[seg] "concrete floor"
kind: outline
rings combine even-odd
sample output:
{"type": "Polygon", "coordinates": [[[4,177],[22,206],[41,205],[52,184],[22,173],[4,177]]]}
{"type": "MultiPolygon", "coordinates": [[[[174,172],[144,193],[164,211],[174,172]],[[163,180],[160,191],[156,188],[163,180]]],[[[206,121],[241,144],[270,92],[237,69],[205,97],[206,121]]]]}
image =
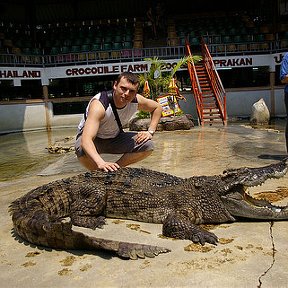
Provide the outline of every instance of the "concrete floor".
{"type": "MultiPolygon", "coordinates": [[[[72,152],[56,158],[55,162],[27,177],[23,177],[0,183],[1,200],[0,205],[0,287],[19,287],[23,288],[44,287],[204,287],[288,287],[288,251],[287,246],[288,222],[234,222],[215,226],[212,231],[219,237],[220,243],[216,246],[208,244],[204,246],[192,245],[190,241],[165,239],[161,238],[161,225],[140,223],[134,221],[109,219],[104,229],[93,231],[82,228],[76,229],[88,234],[112,239],[153,244],[170,248],[172,252],[150,259],[125,261],[102,252],[70,251],[60,251],[38,248],[15,239],[12,234],[12,222],[7,210],[11,202],[31,189],[56,179],[63,178],[84,171],[75,158],[72,152]]],[[[255,129],[245,126],[228,125],[227,127],[195,127],[188,131],[158,132],[154,137],[156,148],[152,155],[143,161],[132,166],[145,167],[183,177],[220,174],[226,169],[246,166],[257,167],[273,163],[285,155],[284,133],[275,130],[255,129]]],[[[288,196],[288,175],[279,180],[269,180],[265,185],[253,189],[250,193],[267,192],[282,189],[284,196],[288,196]]],[[[279,203],[287,205],[288,197],[284,199],[278,198],[279,203]]],[[[115,157],[107,156],[110,160],[115,157]]]]}

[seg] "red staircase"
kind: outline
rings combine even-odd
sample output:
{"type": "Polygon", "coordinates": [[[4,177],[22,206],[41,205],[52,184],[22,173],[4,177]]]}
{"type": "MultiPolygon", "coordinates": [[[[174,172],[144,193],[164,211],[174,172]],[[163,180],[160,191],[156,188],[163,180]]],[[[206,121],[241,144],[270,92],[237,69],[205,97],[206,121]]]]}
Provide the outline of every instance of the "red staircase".
{"type": "MultiPolygon", "coordinates": [[[[219,123],[227,125],[226,96],[226,94],[220,78],[217,72],[212,58],[207,46],[203,40],[201,42],[201,52],[202,60],[196,64],[188,62],[188,70],[192,86],[192,89],[196,105],[199,120],[199,124],[203,126],[206,124],[211,125],[219,123]]],[[[190,49],[190,44],[186,40],[186,49],[187,55],[193,56],[190,49]]]]}

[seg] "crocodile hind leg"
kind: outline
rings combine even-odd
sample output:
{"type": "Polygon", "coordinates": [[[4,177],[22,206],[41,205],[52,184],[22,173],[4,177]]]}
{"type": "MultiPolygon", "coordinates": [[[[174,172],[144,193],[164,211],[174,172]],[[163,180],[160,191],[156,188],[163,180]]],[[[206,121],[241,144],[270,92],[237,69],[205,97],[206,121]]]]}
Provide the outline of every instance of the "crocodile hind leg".
{"type": "MultiPolygon", "coordinates": [[[[84,243],[85,241],[85,246],[90,249],[99,249],[106,250],[111,252],[115,252],[118,256],[124,259],[129,259],[136,260],[139,258],[144,259],[145,257],[152,258],[160,254],[170,252],[171,250],[167,248],[157,246],[142,244],[127,242],[121,242],[112,240],[90,237],[83,234],[81,237],[84,243]]],[[[78,235],[79,237],[79,232],[78,235]]]]}
{"type": "Polygon", "coordinates": [[[193,241],[195,243],[199,243],[203,245],[207,242],[216,245],[219,240],[215,234],[205,230],[200,227],[192,222],[187,216],[180,213],[175,212],[169,214],[163,222],[162,232],[164,236],[181,239],[185,239],[193,241]]]}
{"type": "Polygon", "coordinates": [[[130,259],[135,260],[139,258],[143,259],[146,257],[153,258],[158,255],[162,253],[166,253],[171,251],[170,249],[163,247],[156,246],[136,243],[125,242],[99,238],[89,236],[81,232],[75,231],[71,229],[72,227],[71,219],[68,217],[62,218],[60,222],[56,222],[49,225],[49,227],[45,227],[46,229],[46,246],[57,248],[69,249],[86,250],[91,250],[89,251],[98,250],[105,250],[116,254],[121,258],[126,259],[130,259]]]}

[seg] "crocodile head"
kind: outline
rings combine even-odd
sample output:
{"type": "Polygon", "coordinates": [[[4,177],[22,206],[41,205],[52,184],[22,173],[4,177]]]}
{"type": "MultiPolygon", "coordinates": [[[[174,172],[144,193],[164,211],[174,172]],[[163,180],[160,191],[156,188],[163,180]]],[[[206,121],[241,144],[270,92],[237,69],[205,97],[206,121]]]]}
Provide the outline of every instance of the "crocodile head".
{"type": "Polygon", "coordinates": [[[225,207],[229,212],[232,215],[236,217],[241,217],[268,220],[279,220],[288,219],[288,206],[284,206],[282,207],[273,205],[269,202],[265,200],[258,200],[245,193],[249,187],[257,186],[263,184],[266,180],[274,178],[279,178],[284,176],[288,170],[287,162],[288,158],[287,158],[277,163],[258,168],[246,168],[232,169],[225,171],[221,179],[225,183],[224,188],[220,194],[221,199],[225,207]]]}

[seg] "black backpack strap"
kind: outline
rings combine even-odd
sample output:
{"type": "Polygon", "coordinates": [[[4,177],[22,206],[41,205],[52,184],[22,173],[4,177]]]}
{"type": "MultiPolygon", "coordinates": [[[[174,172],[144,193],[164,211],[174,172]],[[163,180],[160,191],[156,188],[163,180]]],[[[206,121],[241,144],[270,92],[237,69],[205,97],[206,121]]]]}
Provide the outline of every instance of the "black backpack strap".
{"type": "MultiPolygon", "coordinates": [[[[108,108],[110,101],[108,97],[109,90],[108,92],[106,91],[102,91],[99,100],[102,104],[106,112],[107,107],[108,108]]],[[[84,119],[86,122],[87,118],[86,111],[87,107],[86,108],[84,112],[84,119]]],[[[111,93],[113,92],[111,91],[110,91],[111,93]]]]}
{"type": "Polygon", "coordinates": [[[113,96],[112,91],[108,91],[107,93],[112,109],[117,123],[119,128],[120,132],[123,132],[123,128],[118,114],[113,98],[113,96]]]}
{"type": "MultiPolygon", "coordinates": [[[[113,114],[114,112],[115,119],[118,125],[120,132],[123,132],[123,128],[117,111],[115,104],[114,105],[113,94],[111,90],[109,91],[102,91],[101,94],[104,93],[106,93],[112,108],[113,114]]],[[[84,115],[84,119],[85,121],[87,120],[86,111],[85,109],[84,115]]],[[[105,107],[105,111],[107,108],[108,107],[105,107]]]]}

